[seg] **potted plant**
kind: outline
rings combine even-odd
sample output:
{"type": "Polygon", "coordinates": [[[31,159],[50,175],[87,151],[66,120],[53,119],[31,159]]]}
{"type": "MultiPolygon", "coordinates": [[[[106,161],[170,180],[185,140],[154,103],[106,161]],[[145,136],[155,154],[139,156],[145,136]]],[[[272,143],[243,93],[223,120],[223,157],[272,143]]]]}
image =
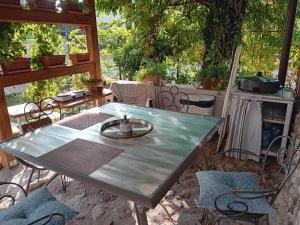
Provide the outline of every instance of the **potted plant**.
{"type": "Polygon", "coordinates": [[[54,52],[44,52],[42,58],[42,64],[44,68],[48,68],[52,67],[61,66],[65,65],[65,55],[55,55],[54,52]]]}
{"type": "Polygon", "coordinates": [[[0,6],[13,7],[17,8],[21,8],[20,1],[21,0],[0,0],[0,6]]]}
{"type": "Polygon", "coordinates": [[[89,90],[92,95],[101,94],[103,89],[104,83],[103,85],[103,80],[101,79],[90,76],[85,76],[83,77],[82,78],[82,82],[87,89],[89,90]]]}
{"type": "Polygon", "coordinates": [[[90,61],[90,56],[87,52],[87,42],[85,33],[80,29],[75,29],[70,32],[69,37],[67,43],[70,55],[70,59],[72,64],[78,64],[90,61]]]}
{"type": "Polygon", "coordinates": [[[3,73],[6,74],[19,71],[30,70],[30,58],[25,58],[21,57],[27,52],[22,42],[22,36],[17,34],[21,29],[21,24],[4,23],[0,23],[0,63],[3,73]]]}
{"type": "Polygon", "coordinates": [[[62,12],[65,13],[85,14],[87,14],[89,13],[89,9],[85,0],[61,0],[61,4],[62,12]]]}
{"type": "Polygon", "coordinates": [[[225,89],[228,82],[229,76],[228,68],[226,64],[224,63],[220,63],[216,65],[210,65],[200,71],[198,79],[201,83],[202,84],[204,89],[213,90],[223,90],[225,89]]]}
{"type": "Polygon", "coordinates": [[[166,68],[165,64],[161,63],[149,63],[149,62],[139,70],[135,75],[135,80],[146,82],[153,81],[154,83],[154,85],[160,85],[161,83],[161,79],[165,77],[166,72],[166,68]]]}
{"type": "Polygon", "coordinates": [[[90,60],[90,55],[87,53],[77,53],[75,54],[70,54],[70,59],[73,65],[74,64],[78,64],[86,62],[89,62],[90,60]]]}
{"type": "Polygon", "coordinates": [[[62,38],[60,34],[60,28],[54,25],[32,25],[30,30],[30,34],[32,38],[32,45],[30,51],[32,58],[33,69],[38,69],[54,67],[59,66],[64,66],[66,57],[62,54],[63,50],[62,45],[62,38]]]}
{"type": "Polygon", "coordinates": [[[28,0],[28,4],[31,10],[41,10],[52,11],[56,11],[56,1],[54,0],[28,0]]]}

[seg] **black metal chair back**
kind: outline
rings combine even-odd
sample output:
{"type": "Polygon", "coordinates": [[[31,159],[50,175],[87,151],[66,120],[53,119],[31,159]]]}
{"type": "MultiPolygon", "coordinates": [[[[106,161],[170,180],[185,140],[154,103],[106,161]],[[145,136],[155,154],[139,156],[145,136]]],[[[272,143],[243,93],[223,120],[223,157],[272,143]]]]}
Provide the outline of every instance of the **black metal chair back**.
{"type": "MultiPolygon", "coordinates": [[[[31,132],[39,128],[52,124],[52,122],[55,118],[54,114],[55,110],[59,112],[59,120],[63,119],[62,118],[62,113],[61,108],[56,100],[52,98],[43,98],[39,95],[34,95],[32,102],[27,103],[24,108],[24,112],[26,123],[20,126],[21,133],[31,132]]],[[[30,191],[29,190],[32,179],[35,172],[38,171],[38,179],[41,171],[46,171],[47,169],[41,166],[36,165],[28,161],[18,158],[16,158],[18,162],[27,167],[31,169],[31,172],[27,184],[26,188],[26,192],[30,191]]]]}
{"type": "MultiPolygon", "coordinates": [[[[248,213],[248,205],[243,200],[266,198],[272,206],[281,191],[289,181],[295,172],[300,163],[300,134],[293,140],[288,136],[280,136],[275,138],[269,145],[264,157],[258,156],[251,152],[239,149],[232,149],[219,153],[215,156],[212,165],[213,169],[217,163],[217,160],[222,159],[226,165],[229,161],[221,157],[223,156],[234,156],[240,160],[244,155],[260,157],[259,158],[262,163],[260,178],[265,190],[264,191],[234,190],[230,193],[224,193],[215,198],[214,203],[215,207],[223,216],[218,219],[215,224],[219,224],[221,220],[227,219],[251,221],[258,225],[258,219],[265,214],[254,214],[248,213]],[[225,196],[233,194],[238,200],[228,203],[228,209],[224,210],[219,207],[218,204],[219,200],[225,196]],[[235,204],[239,204],[244,206],[245,210],[243,211],[237,211],[231,208],[235,204]],[[269,152],[276,152],[276,158],[269,156],[269,152]],[[271,171],[270,175],[267,171],[271,171]]],[[[231,166],[231,168],[235,168],[235,165],[231,166]]],[[[204,213],[208,213],[206,209],[204,213]]]]}
{"type": "Polygon", "coordinates": [[[267,186],[271,186],[274,192],[269,198],[270,203],[273,204],[281,190],[286,184],[289,180],[295,171],[300,161],[300,149],[295,147],[295,142],[299,137],[298,135],[294,141],[288,136],[279,136],[274,139],[269,145],[263,160],[261,182],[263,183],[267,182],[267,177],[268,175],[273,178],[272,182],[267,186]],[[272,170],[272,174],[267,174],[266,167],[268,160],[268,156],[271,151],[276,153],[276,159],[277,167],[272,170]],[[281,143],[287,143],[283,146],[281,146],[281,143]]]}
{"type": "Polygon", "coordinates": [[[158,108],[160,108],[171,111],[182,112],[188,112],[189,106],[189,98],[187,94],[178,90],[180,89],[176,86],[171,86],[169,90],[167,91],[162,91],[157,94],[155,98],[155,101],[154,106],[158,108]]]}
{"type": "Polygon", "coordinates": [[[28,102],[25,106],[24,108],[24,112],[26,123],[27,124],[22,125],[22,128],[23,132],[33,131],[34,130],[41,127],[51,124],[54,119],[55,119],[54,112],[57,111],[59,119],[60,121],[62,118],[62,111],[60,106],[58,102],[54,99],[50,97],[46,98],[43,98],[39,95],[34,95],[32,102],[28,102]]]}

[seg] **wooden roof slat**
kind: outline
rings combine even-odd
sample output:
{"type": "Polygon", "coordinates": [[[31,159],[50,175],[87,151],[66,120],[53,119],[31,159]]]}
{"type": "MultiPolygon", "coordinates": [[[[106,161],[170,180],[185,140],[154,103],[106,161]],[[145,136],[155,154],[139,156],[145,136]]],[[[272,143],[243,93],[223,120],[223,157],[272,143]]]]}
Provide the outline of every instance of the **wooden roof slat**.
{"type": "Polygon", "coordinates": [[[94,17],[90,15],[72,14],[68,13],[60,13],[48,11],[38,10],[26,10],[17,8],[5,7],[1,6],[0,9],[0,21],[3,22],[16,22],[31,23],[38,24],[36,23],[47,24],[61,24],[84,25],[89,25],[93,22],[94,17]]]}
{"type": "Polygon", "coordinates": [[[67,75],[71,75],[86,72],[94,72],[94,64],[95,63],[91,62],[90,63],[86,63],[75,65],[69,65],[61,67],[58,67],[46,69],[35,71],[22,72],[6,75],[0,75],[0,88],[2,88],[16,85],[28,83],[36,81],[49,79],[53,78],[67,75]]]}

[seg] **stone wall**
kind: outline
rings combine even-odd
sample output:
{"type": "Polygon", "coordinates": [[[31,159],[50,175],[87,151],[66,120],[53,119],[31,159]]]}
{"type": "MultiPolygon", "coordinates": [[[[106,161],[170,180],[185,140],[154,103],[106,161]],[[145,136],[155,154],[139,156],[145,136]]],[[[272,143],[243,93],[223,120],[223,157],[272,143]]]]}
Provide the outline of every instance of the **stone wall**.
{"type": "MultiPolygon", "coordinates": [[[[274,205],[277,209],[279,213],[275,216],[270,216],[270,225],[300,225],[300,168],[299,166],[294,175],[279,195],[274,205]]],[[[293,138],[296,134],[300,134],[300,113],[298,113],[295,118],[292,135],[293,138]]]]}

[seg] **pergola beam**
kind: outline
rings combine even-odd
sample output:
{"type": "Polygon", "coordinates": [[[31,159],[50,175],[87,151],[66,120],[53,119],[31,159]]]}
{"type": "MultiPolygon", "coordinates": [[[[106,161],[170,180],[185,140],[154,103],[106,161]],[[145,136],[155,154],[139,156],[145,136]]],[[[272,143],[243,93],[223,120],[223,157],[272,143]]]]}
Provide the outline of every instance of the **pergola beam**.
{"type": "Polygon", "coordinates": [[[88,51],[90,55],[90,60],[94,62],[94,69],[92,73],[91,74],[96,78],[101,78],[101,69],[100,58],[99,47],[97,31],[97,23],[96,18],[95,5],[94,0],[87,0],[90,10],[91,8],[90,15],[91,15],[93,19],[91,22],[90,26],[88,26],[86,31],[87,41],[87,45],[88,51]]]}
{"type": "Polygon", "coordinates": [[[33,10],[28,10],[20,9],[5,7],[0,7],[0,21],[3,22],[18,22],[23,23],[46,24],[61,24],[84,25],[90,25],[94,19],[92,15],[70,14],[53,12],[49,11],[33,10]]]}
{"type": "Polygon", "coordinates": [[[289,0],[288,7],[287,19],[286,28],[284,35],[284,39],[281,53],[280,64],[278,75],[278,79],[284,87],[285,83],[287,74],[289,58],[292,41],[294,28],[296,14],[297,8],[297,0],[289,0]]]}
{"type": "Polygon", "coordinates": [[[83,64],[65,66],[46,69],[35,71],[21,72],[8,75],[6,75],[0,76],[0,88],[8,87],[21,84],[30,83],[36,81],[44,80],[58,77],[63,76],[76,74],[80,73],[89,72],[94,73],[94,64],[95,63],[92,62],[88,63],[81,63],[83,64]]]}

